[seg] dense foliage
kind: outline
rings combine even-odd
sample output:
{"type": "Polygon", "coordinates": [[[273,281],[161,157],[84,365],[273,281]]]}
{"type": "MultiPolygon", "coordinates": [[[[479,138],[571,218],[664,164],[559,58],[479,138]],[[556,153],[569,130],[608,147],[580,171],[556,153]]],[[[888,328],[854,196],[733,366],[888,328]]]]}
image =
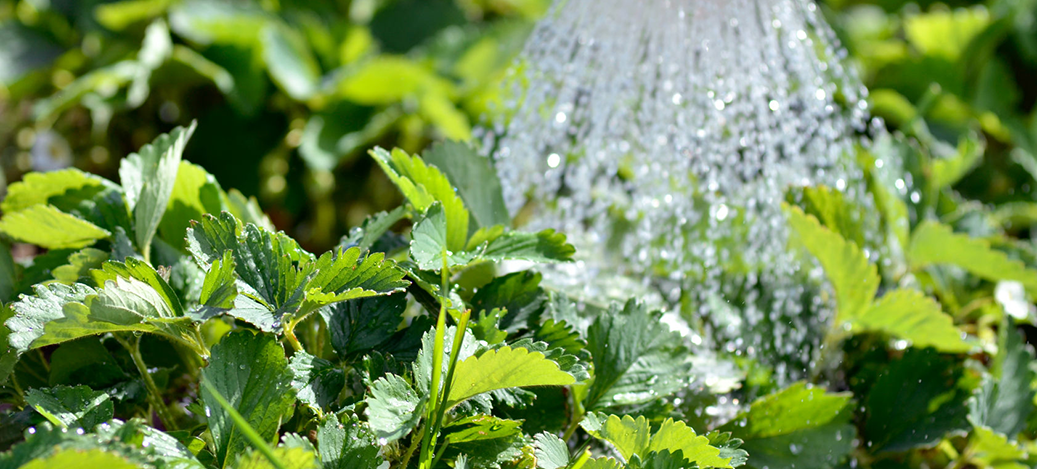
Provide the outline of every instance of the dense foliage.
{"type": "Polygon", "coordinates": [[[0,159],[11,180],[28,171],[75,165],[97,174],[114,176],[119,157],[154,139],[157,135],[196,119],[202,124],[185,158],[205,165],[220,181],[260,198],[273,219],[307,245],[322,249],[332,246],[343,227],[357,225],[367,214],[390,208],[399,202],[392,188],[362,154],[377,143],[417,152],[433,139],[467,139],[480,118],[497,108],[500,79],[537,18],[546,10],[548,0],[470,1],[435,0],[377,1],[278,1],[244,2],[172,1],[2,1],[0,7],[0,159]]]}
{"type": "Polygon", "coordinates": [[[1032,0],[1000,0],[953,10],[939,4],[828,2],[829,17],[869,85],[874,112],[894,130],[854,156],[863,169],[874,213],[827,187],[791,188],[784,206],[793,249],[825,283],[820,302],[837,311],[800,381],[788,383],[775,366],[743,357],[735,346],[721,343],[717,352],[738,364],[738,382],[719,385],[698,379],[703,370],[688,341],[637,299],[603,306],[577,304],[540,283],[539,265],[570,262],[575,251],[561,232],[524,232],[507,217],[492,163],[462,143],[425,144],[438,137],[467,138],[477,117],[489,111],[505,66],[544,2],[400,1],[211,3],[141,0],[108,3],[23,1],[0,3],[0,137],[8,180],[0,221],[0,467],[468,468],[889,467],[1018,468],[1037,465],[1037,369],[1030,340],[1037,324],[1037,254],[1030,235],[1037,218],[1034,108],[1037,47],[1032,0]],[[903,174],[875,162],[903,159],[903,174]]]}

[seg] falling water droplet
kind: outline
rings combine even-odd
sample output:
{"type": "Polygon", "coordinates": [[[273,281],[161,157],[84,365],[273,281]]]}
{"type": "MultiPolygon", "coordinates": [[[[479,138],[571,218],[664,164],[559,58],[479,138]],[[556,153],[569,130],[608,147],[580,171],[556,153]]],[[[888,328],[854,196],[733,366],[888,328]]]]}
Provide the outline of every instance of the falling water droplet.
{"type": "MultiPolygon", "coordinates": [[[[534,201],[526,229],[554,228],[567,234],[577,249],[578,262],[545,268],[543,283],[581,298],[624,300],[637,295],[656,307],[688,300],[700,310],[679,313],[712,315],[706,343],[741,341],[728,352],[766,361],[794,357],[803,363],[773,364],[777,381],[803,374],[821,341],[822,326],[834,316],[832,301],[826,299],[823,273],[788,251],[788,234],[781,206],[787,187],[825,184],[875,213],[854,156],[861,135],[875,124],[867,113],[866,95],[853,69],[830,58],[842,56],[836,37],[810,0],[729,0],[686,12],[686,2],[631,2],[624,0],[571,0],[555,2],[549,20],[536,25],[506,91],[509,114],[483,134],[502,182],[506,206],[513,216],[534,201]],[[735,275],[724,268],[735,260],[754,269],[735,275]],[[727,304],[735,295],[746,295],[734,304],[727,304]]],[[[874,166],[898,168],[899,163],[886,156],[874,166]]],[[[905,191],[911,182],[900,180],[898,190],[905,191]]]]}

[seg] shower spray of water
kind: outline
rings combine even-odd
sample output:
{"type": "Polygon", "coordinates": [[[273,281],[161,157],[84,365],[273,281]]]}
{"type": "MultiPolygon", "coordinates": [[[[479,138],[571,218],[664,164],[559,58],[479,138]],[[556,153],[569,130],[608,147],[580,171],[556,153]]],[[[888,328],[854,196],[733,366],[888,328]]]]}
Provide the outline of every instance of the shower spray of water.
{"type": "Polygon", "coordinates": [[[685,304],[685,318],[699,322],[732,350],[789,355],[809,361],[811,335],[825,319],[820,299],[804,291],[802,269],[788,249],[786,228],[779,204],[790,186],[825,184],[844,191],[855,200],[865,198],[861,172],[854,164],[855,145],[867,127],[866,90],[843,64],[845,53],[813,2],[798,0],[559,0],[533,33],[514,69],[514,91],[507,104],[507,119],[485,138],[501,177],[509,210],[533,228],[553,227],[569,234],[583,256],[579,264],[546,272],[547,283],[591,300],[654,292],[660,304],[685,304]]]}

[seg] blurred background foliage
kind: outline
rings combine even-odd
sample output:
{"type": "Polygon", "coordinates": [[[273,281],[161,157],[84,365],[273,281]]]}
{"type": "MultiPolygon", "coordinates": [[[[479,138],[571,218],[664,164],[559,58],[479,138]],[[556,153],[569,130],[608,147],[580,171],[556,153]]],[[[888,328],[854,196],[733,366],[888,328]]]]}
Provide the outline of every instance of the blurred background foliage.
{"type": "MultiPolygon", "coordinates": [[[[28,172],[72,165],[112,178],[120,158],[162,133],[197,118],[200,129],[184,157],[212,171],[222,185],[257,197],[276,225],[314,250],[325,249],[368,214],[397,205],[399,196],[364,153],[371,145],[398,146],[415,153],[437,139],[465,139],[502,109],[499,93],[506,72],[536,20],[546,12],[550,0],[270,0],[206,2],[194,0],[0,0],[0,164],[7,184],[28,172]]],[[[904,195],[917,206],[946,217],[975,204],[998,204],[998,224],[1013,234],[1025,234],[1036,221],[1037,123],[1033,106],[1037,98],[1037,0],[950,1],[826,0],[822,8],[871,92],[873,113],[907,138],[896,140],[908,157],[905,191],[930,167],[928,160],[954,156],[966,166],[952,193],[904,195]]],[[[988,236],[991,224],[986,219],[971,229],[988,236]]]]}
{"type": "Polygon", "coordinates": [[[502,77],[537,19],[547,10],[548,0],[270,0],[254,1],[134,0],[114,2],[67,0],[0,0],[0,154],[7,184],[31,170],[47,170],[73,165],[111,178],[118,166],[118,159],[171,128],[198,119],[200,129],[185,158],[204,166],[223,184],[259,199],[276,224],[313,249],[324,249],[335,243],[345,228],[359,223],[367,214],[398,205],[396,192],[370,159],[357,157],[376,144],[417,152],[433,140],[469,138],[480,117],[491,114],[502,77]]]}

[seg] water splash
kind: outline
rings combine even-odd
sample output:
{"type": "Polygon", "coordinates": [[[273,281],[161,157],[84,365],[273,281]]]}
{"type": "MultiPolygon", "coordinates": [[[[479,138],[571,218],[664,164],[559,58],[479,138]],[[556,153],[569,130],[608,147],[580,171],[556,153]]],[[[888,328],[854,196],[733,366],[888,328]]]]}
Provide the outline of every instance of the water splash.
{"type": "Polygon", "coordinates": [[[707,330],[733,352],[779,357],[779,362],[808,363],[817,346],[818,324],[830,311],[802,279],[809,273],[819,285],[820,271],[802,268],[787,247],[787,233],[780,205],[789,186],[824,184],[843,190],[850,199],[869,204],[853,148],[868,131],[867,91],[843,64],[845,52],[811,0],[570,0],[558,2],[534,31],[515,68],[505,119],[484,137],[504,185],[506,203],[512,214],[532,228],[552,227],[567,232],[581,254],[580,261],[545,273],[545,282],[588,299],[647,296],[660,305],[684,304],[684,317],[697,328],[707,330]]]}

